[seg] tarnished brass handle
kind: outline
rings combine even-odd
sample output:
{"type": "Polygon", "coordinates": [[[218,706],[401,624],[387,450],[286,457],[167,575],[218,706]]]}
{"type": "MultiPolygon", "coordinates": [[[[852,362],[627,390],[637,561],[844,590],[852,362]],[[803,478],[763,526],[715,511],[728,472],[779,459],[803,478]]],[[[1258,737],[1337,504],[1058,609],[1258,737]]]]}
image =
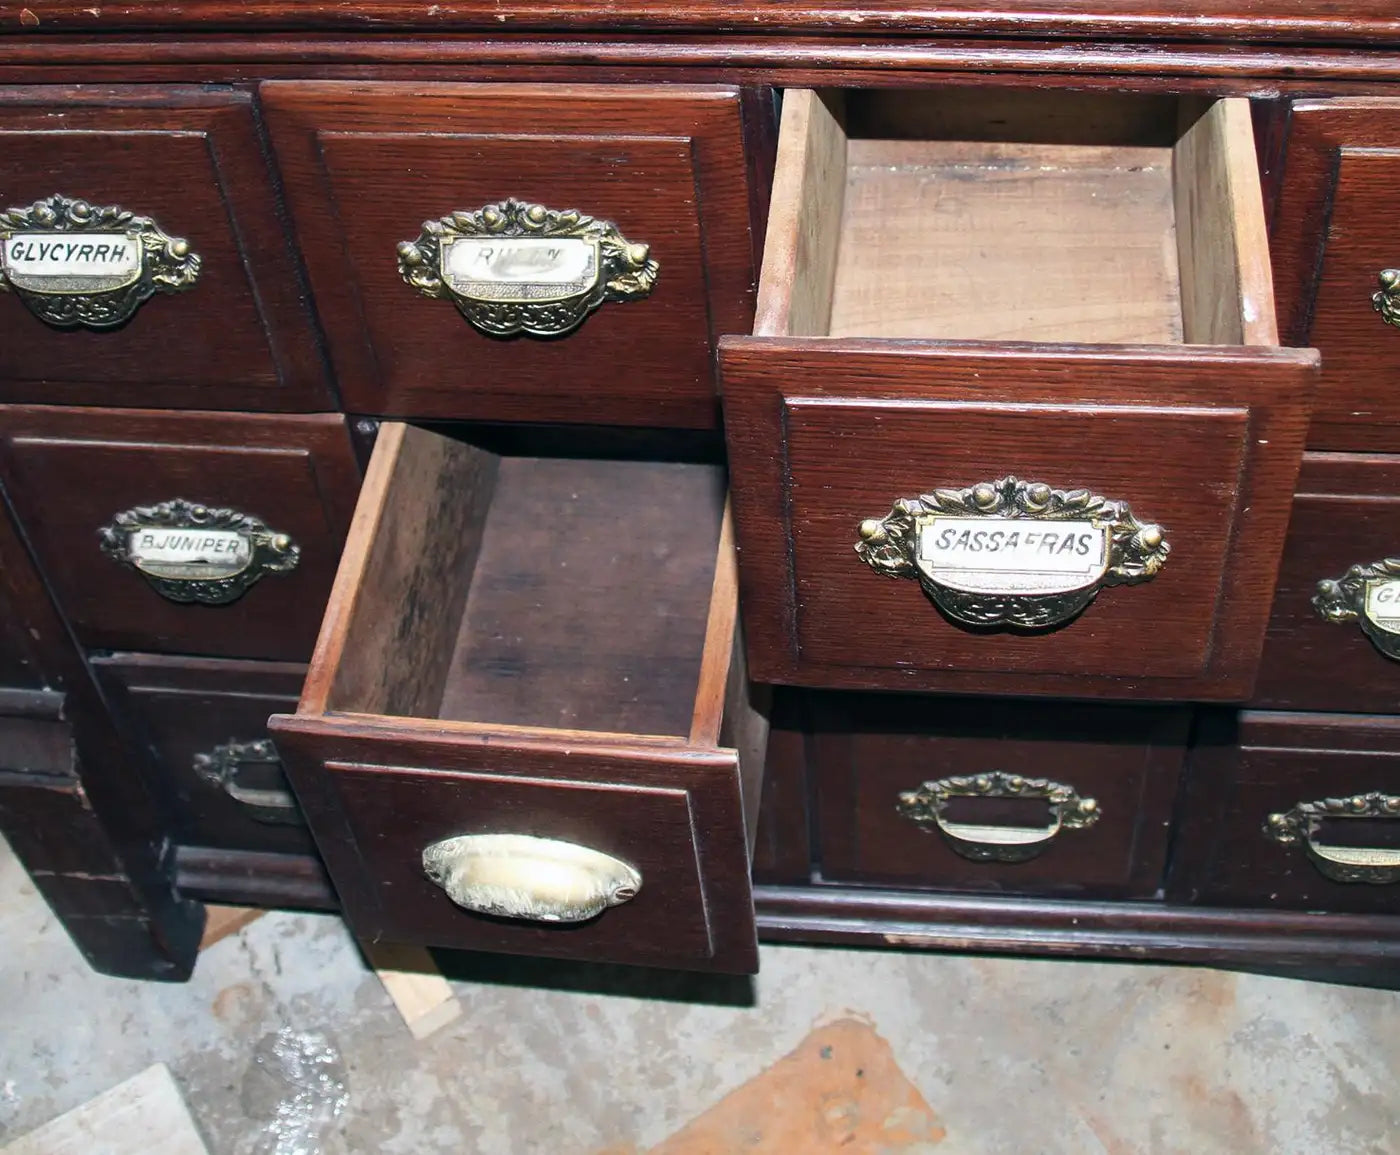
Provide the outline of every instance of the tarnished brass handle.
{"type": "Polygon", "coordinates": [[[1393,326],[1400,327],[1400,269],[1383,269],[1378,275],[1379,290],[1371,296],[1373,307],[1380,315],[1384,322],[1393,326]]]}
{"type": "Polygon", "coordinates": [[[1362,631],[1382,654],[1390,658],[1400,660],[1400,558],[1385,558],[1373,563],[1352,565],[1341,578],[1318,581],[1312,603],[1318,613],[1329,622],[1339,623],[1359,622],[1362,631]]]}
{"type": "Polygon", "coordinates": [[[270,738],[244,742],[231,741],[195,755],[192,768],[199,777],[217,787],[247,810],[254,820],[275,825],[303,825],[303,820],[296,798],[286,786],[279,756],[270,738]],[[250,786],[242,780],[249,771],[280,785],[250,786]]]}
{"type": "Polygon", "coordinates": [[[563,841],[514,834],[485,834],[454,837],[432,844],[422,851],[423,871],[459,906],[476,913],[548,923],[577,923],[594,917],[609,907],[623,904],[636,896],[642,885],[641,873],[625,862],[590,848],[563,841]]]}
{"type": "Polygon", "coordinates": [[[1028,778],[999,771],[970,776],[950,777],[924,783],[919,790],[900,794],[897,812],[920,825],[935,825],[956,853],[973,861],[1015,863],[1027,861],[1039,855],[1063,829],[1085,829],[1098,821],[1101,811],[1093,797],[1081,797],[1073,787],[1043,778],[1028,778]],[[1052,821],[1045,827],[1030,827],[952,822],[945,816],[950,800],[957,797],[997,799],[1043,799],[1049,807],[1052,821]]]}
{"type": "Polygon", "coordinates": [[[1340,798],[1326,798],[1297,804],[1289,811],[1269,814],[1264,824],[1265,834],[1282,845],[1301,845],[1316,869],[1327,878],[1337,882],[1385,885],[1400,882],[1400,849],[1332,846],[1319,843],[1315,839],[1323,819],[1369,818],[1400,819],[1400,796],[1372,792],[1340,798]]]}

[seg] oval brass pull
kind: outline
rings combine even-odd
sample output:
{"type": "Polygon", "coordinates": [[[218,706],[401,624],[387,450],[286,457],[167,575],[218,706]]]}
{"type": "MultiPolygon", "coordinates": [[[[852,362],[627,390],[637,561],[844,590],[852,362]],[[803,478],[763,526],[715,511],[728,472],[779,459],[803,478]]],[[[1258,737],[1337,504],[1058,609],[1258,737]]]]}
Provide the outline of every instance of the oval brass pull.
{"type": "Polygon", "coordinates": [[[26,207],[13,207],[0,212],[0,291],[11,289],[37,318],[58,328],[111,329],[124,323],[156,292],[175,293],[194,286],[202,264],[185,239],[166,235],[153,220],[117,206],[95,206],[83,200],[57,194],[26,207]]]}
{"type": "Polygon", "coordinates": [[[1081,797],[1073,787],[1043,778],[1029,778],[997,771],[978,775],[949,777],[924,783],[919,790],[900,794],[897,812],[921,825],[935,824],[956,853],[973,861],[1024,862],[1038,856],[1063,829],[1084,829],[1098,822],[1101,812],[1094,797],[1081,797]],[[945,816],[950,800],[957,797],[997,799],[1043,799],[1048,805],[1052,822],[1042,827],[1029,827],[952,822],[945,816]]]}
{"type": "Polygon", "coordinates": [[[192,768],[199,777],[220,789],[246,810],[255,821],[279,825],[303,825],[303,820],[296,798],[287,787],[279,756],[270,738],[244,742],[231,741],[195,755],[192,768]],[[279,784],[252,786],[243,780],[250,774],[279,784]]]}
{"type": "Polygon", "coordinates": [[[288,535],[275,532],[257,517],[231,509],[211,507],[179,498],[120,512],[98,533],[101,550],[119,563],[137,571],[162,596],[174,602],[219,605],[233,602],[267,573],[285,573],[297,568],[301,550],[288,535]]]}
{"type": "Polygon", "coordinates": [[[572,923],[584,921],[634,898],[642,886],[641,874],[627,863],[598,851],[568,842],[515,834],[485,834],[454,837],[432,844],[422,851],[423,871],[459,906],[476,913],[541,922],[572,923]]]}
{"type": "Polygon", "coordinates": [[[1383,655],[1400,661],[1400,558],[1388,558],[1369,564],[1352,565],[1341,578],[1320,580],[1311,603],[1323,618],[1332,623],[1359,622],[1363,632],[1383,655]]]}
{"type": "Polygon", "coordinates": [[[1316,869],[1330,880],[1343,883],[1363,883],[1382,885],[1400,882],[1400,849],[1335,846],[1319,843],[1317,837],[1323,820],[1367,818],[1400,819],[1400,796],[1372,792],[1340,798],[1326,798],[1297,804],[1289,811],[1269,814],[1263,826],[1266,835],[1283,845],[1301,844],[1316,869]]]}
{"type": "Polygon", "coordinates": [[[885,518],[862,521],[855,551],[872,569],[887,576],[917,579],[933,603],[955,623],[982,628],[1045,629],[1066,623],[1086,608],[1103,586],[1139,583],[1151,579],[1165,565],[1170,549],[1161,526],[1138,521],[1127,504],[1082,490],[1060,491],[1047,484],[1007,477],[957,490],[949,489],[897,500],[885,518]]]}
{"type": "Polygon", "coordinates": [[[486,335],[554,337],[569,333],[606,301],[632,301],[649,295],[660,273],[647,244],[629,242],[612,222],[597,220],[577,210],[556,210],[512,198],[471,211],[458,211],[424,223],[418,239],[398,244],[399,271],[405,282],[427,298],[449,297],[468,322],[486,335]]]}
{"type": "Polygon", "coordinates": [[[1371,296],[1373,307],[1385,323],[1400,328],[1400,269],[1383,269],[1378,275],[1379,289],[1371,296]]]}

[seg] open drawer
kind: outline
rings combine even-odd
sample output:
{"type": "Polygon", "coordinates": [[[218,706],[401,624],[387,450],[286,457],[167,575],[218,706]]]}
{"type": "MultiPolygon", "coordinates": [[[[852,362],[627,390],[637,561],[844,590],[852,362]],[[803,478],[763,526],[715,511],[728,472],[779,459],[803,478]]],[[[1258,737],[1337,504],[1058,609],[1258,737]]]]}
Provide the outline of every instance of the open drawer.
{"type": "Polygon", "coordinates": [[[274,716],[269,725],[349,919],[359,936],[457,948],[741,972],[756,969],[756,944],[748,866],[768,726],[750,698],[737,633],[737,583],[721,467],[681,462],[505,455],[452,433],[387,423],[380,433],[297,714],[274,716]]]}
{"type": "Polygon", "coordinates": [[[760,680],[822,686],[1173,699],[1245,699],[1254,679],[1307,424],[1316,353],[1277,347],[1269,258],[1248,105],[1146,96],[935,92],[787,92],[754,336],[723,339],[721,369],[751,674],[760,680]]]}

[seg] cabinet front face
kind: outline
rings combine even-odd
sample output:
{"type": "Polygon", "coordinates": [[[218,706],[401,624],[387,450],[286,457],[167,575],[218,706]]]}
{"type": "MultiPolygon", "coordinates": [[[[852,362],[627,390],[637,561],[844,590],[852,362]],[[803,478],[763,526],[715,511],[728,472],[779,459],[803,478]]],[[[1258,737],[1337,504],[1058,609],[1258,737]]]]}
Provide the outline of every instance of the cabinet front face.
{"type": "Polygon", "coordinates": [[[289,239],[283,229],[250,92],[231,87],[0,87],[0,324],[7,337],[0,349],[0,400],[53,404],[307,410],[334,406],[289,239]]]}
{"type": "Polygon", "coordinates": [[[343,419],[338,416],[293,416],[58,409],[14,406],[0,408],[0,477],[55,596],[82,643],[88,647],[304,661],[309,657],[353,508],[359,477],[343,419]]]}
{"type": "Polygon", "coordinates": [[[1400,241],[1394,228],[1393,206],[1400,179],[1400,99],[1359,97],[1295,102],[1290,115],[1286,157],[1272,233],[1277,272],[1280,330],[1286,342],[1316,347],[1322,354],[1322,367],[1309,442],[1311,449],[1400,450],[1400,400],[1392,384],[1400,370],[1400,241]]]}
{"type": "Polygon", "coordinates": [[[407,416],[709,427],[717,421],[712,342],[718,333],[747,331],[752,319],[753,249],[740,93],[727,87],[278,83],[260,89],[346,404],[354,412],[407,416]]]}

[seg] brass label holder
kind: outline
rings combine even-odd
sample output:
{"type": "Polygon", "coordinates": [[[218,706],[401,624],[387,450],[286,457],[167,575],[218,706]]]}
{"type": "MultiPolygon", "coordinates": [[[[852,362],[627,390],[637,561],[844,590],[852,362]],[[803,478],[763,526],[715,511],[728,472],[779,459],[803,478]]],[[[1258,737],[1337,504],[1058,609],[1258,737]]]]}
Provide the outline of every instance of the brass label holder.
{"type": "Polygon", "coordinates": [[[1327,798],[1298,803],[1289,811],[1269,814],[1262,828],[1268,837],[1284,846],[1301,845],[1314,867],[1325,877],[1334,882],[1385,885],[1400,882],[1400,849],[1381,847],[1337,846],[1318,841],[1323,820],[1376,819],[1400,820],[1400,796],[1371,792],[1347,797],[1327,798]]]}
{"type": "Polygon", "coordinates": [[[1373,563],[1353,565],[1339,579],[1324,579],[1318,582],[1312,603],[1320,616],[1332,623],[1359,622],[1361,629],[1380,653],[1389,658],[1400,660],[1400,558],[1385,558],[1373,563]]]}

